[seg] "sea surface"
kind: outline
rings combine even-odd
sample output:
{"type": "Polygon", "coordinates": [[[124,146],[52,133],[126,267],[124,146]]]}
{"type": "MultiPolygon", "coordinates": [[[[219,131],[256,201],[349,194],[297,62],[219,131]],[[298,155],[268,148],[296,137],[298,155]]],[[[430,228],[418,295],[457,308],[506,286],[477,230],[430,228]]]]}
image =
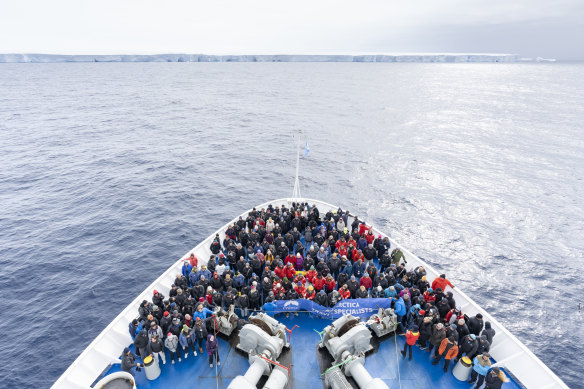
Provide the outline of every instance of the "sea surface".
{"type": "Polygon", "coordinates": [[[300,160],[301,191],[304,196],[337,204],[377,226],[434,266],[506,326],[571,387],[582,388],[582,356],[584,352],[583,290],[584,252],[584,64],[189,63],[90,63],[82,64],[0,64],[0,284],[1,301],[0,386],[48,388],[104,327],[165,269],[220,226],[247,209],[262,202],[292,195],[297,145],[292,134],[301,129],[303,150],[307,138],[311,153],[300,160]]]}

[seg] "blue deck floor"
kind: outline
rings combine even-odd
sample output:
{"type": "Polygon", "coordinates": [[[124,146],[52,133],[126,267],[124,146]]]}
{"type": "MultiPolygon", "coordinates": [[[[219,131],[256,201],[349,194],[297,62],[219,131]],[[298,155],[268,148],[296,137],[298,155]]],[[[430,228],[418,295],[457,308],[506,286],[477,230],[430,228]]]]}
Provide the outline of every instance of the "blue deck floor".
{"type": "MultiPolygon", "coordinates": [[[[377,351],[367,356],[365,366],[373,377],[379,377],[391,388],[469,388],[474,387],[465,382],[457,381],[452,374],[452,364],[448,373],[443,372],[443,361],[437,366],[431,365],[431,354],[414,346],[412,361],[398,353],[403,349],[405,338],[391,336],[380,344],[377,351]],[[396,341],[399,350],[396,354],[396,341]]],[[[219,338],[219,346],[221,363],[217,376],[215,367],[210,369],[206,352],[195,357],[191,354],[187,360],[183,359],[181,363],[170,364],[168,353],[166,365],[161,366],[162,374],[155,381],[147,381],[143,371],[136,374],[137,385],[139,389],[178,388],[217,388],[226,388],[236,375],[243,375],[249,366],[247,358],[232,348],[226,340],[219,338]]],[[[330,321],[313,317],[301,312],[299,316],[290,315],[287,319],[283,314],[275,317],[289,328],[298,325],[293,331],[291,339],[293,388],[323,388],[315,348],[321,337],[313,330],[321,331],[330,321]]],[[[503,385],[504,389],[520,388],[521,386],[512,381],[503,385]]],[[[111,367],[107,374],[120,370],[119,364],[111,367]]]]}

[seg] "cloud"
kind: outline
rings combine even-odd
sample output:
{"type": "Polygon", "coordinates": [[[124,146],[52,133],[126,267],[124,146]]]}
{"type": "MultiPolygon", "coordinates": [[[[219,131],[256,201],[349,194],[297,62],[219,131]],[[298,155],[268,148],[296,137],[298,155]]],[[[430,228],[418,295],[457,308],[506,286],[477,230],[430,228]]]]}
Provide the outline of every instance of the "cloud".
{"type": "Polygon", "coordinates": [[[177,0],[166,2],[149,0],[101,1],[66,0],[42,1],[22,0],[5,4],[0,19],[0,52],[96,53],[146,53],[179,52],[220,54],[229,53],[296,53],[368,51],[383,52],[408,51],[485,51],[530,53],[538,50],[572,55],[570,51],[582,43],[581,35],[569,35],[582,32],[582,22],[575,17],[584,14],[584,2],[577,0],[560,0],[553,2],[538,0],[493,1],[433,0],[420,0],[413,2],[378,0],[353,1],[341,0],[251,1],[217,0],[212,2],[177,0]],[[536,43],[530,33],[540,37],[536,43]],[[568,44],[566,39],[579,41],[568,44]]]}

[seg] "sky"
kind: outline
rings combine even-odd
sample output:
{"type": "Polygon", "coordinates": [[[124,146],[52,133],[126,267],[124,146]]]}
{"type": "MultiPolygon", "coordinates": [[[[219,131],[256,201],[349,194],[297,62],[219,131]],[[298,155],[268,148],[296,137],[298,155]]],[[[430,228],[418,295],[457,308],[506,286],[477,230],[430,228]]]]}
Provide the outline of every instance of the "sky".
{"type": "Polygon", "coordinates": [[[333,53],[482,52],[519,54],[524,57],[541,57],[565,60],[584,60],[584,0],[363,0],[359,1],[333,0],[210,0],[206,1],[192,0],[20,0],[4,1],[0,8],[0,53],[101,54],[154,54],[158,53],[221,54],[302,54],[333,53]]]}

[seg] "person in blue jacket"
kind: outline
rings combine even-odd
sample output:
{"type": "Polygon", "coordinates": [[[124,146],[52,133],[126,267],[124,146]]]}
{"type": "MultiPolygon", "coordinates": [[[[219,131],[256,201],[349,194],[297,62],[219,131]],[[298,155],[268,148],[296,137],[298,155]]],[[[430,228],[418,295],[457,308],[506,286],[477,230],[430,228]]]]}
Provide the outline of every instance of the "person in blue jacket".
{"type": "Polygon", "coordinates": [[[388,298],[392,298],[398,295],[398,294],[394,286],[389,286],[389,287],[385,289],[385,297],[388,298]]]}
{"type": "Polygon", "coordinates": [[[351,262],[349,261],[347,261],[346,265],[343,267],[342,272],[346,274],[349,278],[353,275],[353,266],[351,262]]]}
{"type": "Polygon", "coordinates": [[[234,278],[234,286],[239,292],[245,286],[246,282],[245,283],[245,278],[242,274],[238,272],[234,278]]]}
{"type": "Polygon", "coordinates": [[[479,388],[483,383],[487,374],[491,368],[490,355],[486,352],[476,356],[473,360],[473,369],[471,373],[471,377],[468,384],[473,384],[476,382],[475,388],[479,388]]]}
{"type": "Polygon", "coordinates": [[[139,332],[143,329],[142,322],[137,320],[138,319],[134,319],[129,325],[129,332],[131,336],[132,340],[135,340],[136,334],[141,333],[139,332]]]}
{"type": "Polygon", "coordinates": [[[357,279],[358,282],[365,272],[366,268],[365,264],[360,260],[353,265],[353,274],[357,279]]]}
{"type": "Polygon", "coordinates": [[[395,302],[394,308],[394,312],[397,316],[398,322],[398,333],[401,334],[405,334],[404,321],[406,317],[407,311],[406,306],[403,299],[400,297],[395,296],[397,297],[393,297],[393,298],[395,302]]]}
{"type": "Polygon", "coordinates": [[[188,259],[184,261],[181,271],[182,269],[182,273],[187,279],[192,269],[192,267],[188,259]]]}
{"type": "Polygon", "coordinates": [[[197,310],[193,313],[193,321],[194,319],[195,321],[198,316],[203,322],[207,317],[208,315],[212,315],[213,313],[212,311],[207,308],[204,307],[202,303],[197,306],[197,310]]]}

